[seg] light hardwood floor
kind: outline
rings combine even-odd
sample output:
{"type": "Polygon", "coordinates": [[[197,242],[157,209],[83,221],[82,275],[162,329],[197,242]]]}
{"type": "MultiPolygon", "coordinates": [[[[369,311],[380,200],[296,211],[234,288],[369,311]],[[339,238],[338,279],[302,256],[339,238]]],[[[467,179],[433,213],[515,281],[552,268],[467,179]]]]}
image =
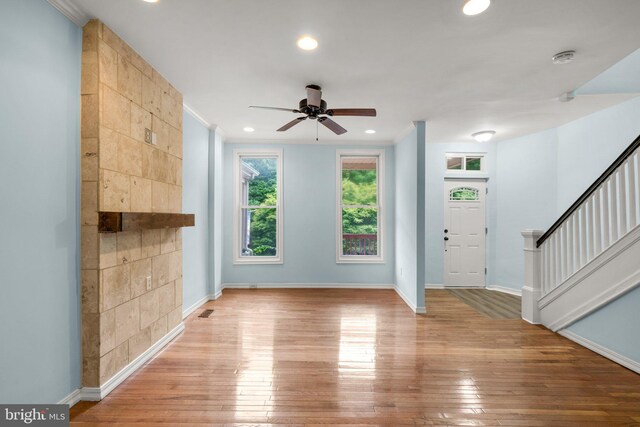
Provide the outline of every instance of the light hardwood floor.
{"type": "Polygon", "coordinates": [[[530,325],[518,319],[496,320],[476,311],[446,291],[427,292],[427,316],[415,316],[393,290],[226,290],[219,300],[208,303],[186,320],[186,331],[160,354],[98,404],[80,403],[72,409],[72,425],[236,425],[481,425],[538,426],[640,425],[640,376],[542,327],[530,325]],[[205,307],[215,310],[209,319],[196,317],[205,307]]]}

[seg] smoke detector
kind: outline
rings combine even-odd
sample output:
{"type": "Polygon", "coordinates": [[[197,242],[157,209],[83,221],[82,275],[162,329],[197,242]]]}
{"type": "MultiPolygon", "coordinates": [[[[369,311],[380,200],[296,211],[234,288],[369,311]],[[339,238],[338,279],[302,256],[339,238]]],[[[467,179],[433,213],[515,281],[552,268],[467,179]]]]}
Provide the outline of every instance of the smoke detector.
{"type": "Polygon", "coordinates": [[[559,96],[558,99],[561,102],[569,102],[575,99],[575,91],[568,91],[570,92],[566,92],[559,96]]]}
{"type": "Polygon", "coordinates": [[[566,64],[574,60],[575,54],[576,52],[573,50],[567,50],[569,51],[565,51],[555,54],[552,58],[552,60],[553,64],[557,64],[558,65],[562,64],[566,64]]]}

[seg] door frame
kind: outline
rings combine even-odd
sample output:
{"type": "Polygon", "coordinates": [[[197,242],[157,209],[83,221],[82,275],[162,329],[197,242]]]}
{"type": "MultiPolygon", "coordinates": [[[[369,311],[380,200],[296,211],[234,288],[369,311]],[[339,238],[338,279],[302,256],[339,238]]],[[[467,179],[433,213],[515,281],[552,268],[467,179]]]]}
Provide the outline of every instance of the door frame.
{"type": "Polygon", "coordinates": [[[453,288],[457,289],[466,288],[487,288],[488,262],[487,250],[488,230],[487,220],[488,204],[489,199],[488,194],[488,185],[489,177],[485,176],[475,176],[461,175],[459,176],[445,176],[443,180],[442,194],[443,200],[443,220],[441,229],[444,230],[445,222],[445,212],[447,208],[447,205],[444,199],[444,190],[447,182],[454,181],[458,181],[483,182],[485,187],[484,210],[485,235],[484,244],[484,264],[485,270],[484,281],[484,285],[480,286],[452,285],[447,285],[446,281],[446,270],[444,250],[444,239],[442,248],[443,258],[442,262],[443,268],[443,275],[442,279],[444,288],[453,288]]]}

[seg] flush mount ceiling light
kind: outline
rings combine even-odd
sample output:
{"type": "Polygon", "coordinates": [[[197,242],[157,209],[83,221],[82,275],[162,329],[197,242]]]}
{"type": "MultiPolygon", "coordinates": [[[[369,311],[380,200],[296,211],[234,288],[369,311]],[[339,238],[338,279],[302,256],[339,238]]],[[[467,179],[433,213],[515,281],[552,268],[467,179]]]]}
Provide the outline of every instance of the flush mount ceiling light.
{"type": "Polygon", "coordinates": [[[314,38],[310,36],[304,36],[300,38],[299,38],[297,42],[298,47],[304,50],[313,50],[317,48],[318,44],[317,40],[314,38]]]}
{"type": "Polygon", "coordinates": [[[487,142],[492,139],[492,138],[496,133],[495,131],[491,130],[487,130],[483,131],[477,132],[470,135],[478,142],[487,142]]]}
{"type": "Polygon", "coordinates": [[[364,132],[367,134],[375,134],[376,132],[375,130],[371,129],[367,130],[364,132]]]}
{"type": "Polygon", "coordinates": [[[463,8],[463,13],[470,16],[477,15],[485,11],[490,6],[491,0],[465,0],[463,8]]]}
{"type": "Polygon", "coordinates": [[[552,58],[552,63],[557,65],[566,64],[574,60],[576,51],[572,50],[567,50],[569,51],[565,51],[555,54],[552,58]]]}
{"type": "Polygon", "coordinates": [[[251,127],[245,127],[242,129],[246,132],[251,133],[255,131],[255,129],[251,127]]]}
{"type": "Polygon", "coordinates": [[[151,3],[156,3],[160,0],[143,0],[144,2],[151,3]]]}

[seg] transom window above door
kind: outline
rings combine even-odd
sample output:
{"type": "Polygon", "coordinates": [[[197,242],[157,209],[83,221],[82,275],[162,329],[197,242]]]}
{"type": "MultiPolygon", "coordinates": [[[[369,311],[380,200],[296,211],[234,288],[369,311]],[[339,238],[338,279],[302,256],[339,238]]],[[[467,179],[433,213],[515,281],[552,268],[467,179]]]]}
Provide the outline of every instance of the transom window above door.
{"type": "Polygon", "coordinates": [[[447,172],[461,172],[480,173],[485,172],[485,158],[484,154],[478,153],[446,153],[446,168],[447,172]]]}
{"type": "Polygon", "coordinates": [[[384,174],[384,150],[338,150],[337,155],[337,174],[336,178],[337,210],[337,263],[383,263],[383,225],[384,211],[383,206],[384,194],[383,190],[384,174]]]}

